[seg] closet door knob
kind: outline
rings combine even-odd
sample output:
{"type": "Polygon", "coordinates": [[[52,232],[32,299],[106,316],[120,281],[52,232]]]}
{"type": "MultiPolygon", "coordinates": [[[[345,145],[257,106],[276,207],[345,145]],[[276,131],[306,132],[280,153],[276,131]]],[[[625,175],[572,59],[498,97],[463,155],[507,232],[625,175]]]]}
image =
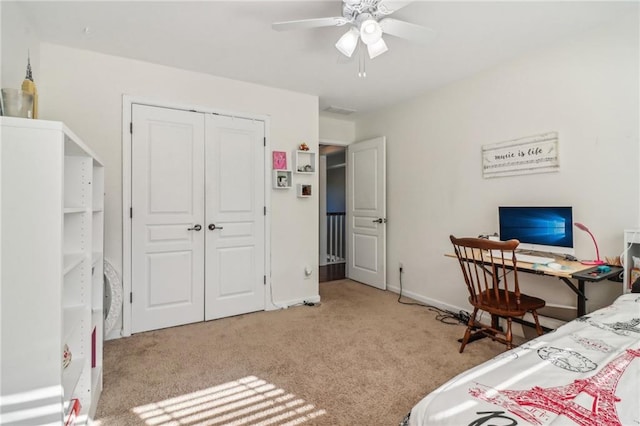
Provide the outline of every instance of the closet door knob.
{"type": "Polygon", "coordinates": [[[200,224],[196,224],[196,225],[192,227],[187,229],[187,230],[191,231],[192,230],[199,231],[203,228],[202,227],[200,224]]]}
{"type": "Polygon", "coordinates": [[[217,226],[214,224],[209,224],[208,226],[209,230],[213,230],[211,231],[218,229],[223,229],[223,227],[221,226],[217,226]]]}

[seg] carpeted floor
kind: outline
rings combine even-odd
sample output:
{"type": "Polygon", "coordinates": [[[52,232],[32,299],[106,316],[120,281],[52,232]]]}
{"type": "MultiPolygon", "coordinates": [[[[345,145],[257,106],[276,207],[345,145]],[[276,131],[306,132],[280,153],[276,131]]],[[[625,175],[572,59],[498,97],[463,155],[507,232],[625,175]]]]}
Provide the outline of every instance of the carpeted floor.
{"type": "Polygon", "coordinates": [[[445,325],[435,319],[435,313],[419,306],[408,306],[397,303],[397,294],[382,291],[348,280],[320,284],[321,304],[313,307],[301,306],[278,311],[262,312],[144,333],[106,342],[104,350],[104,387],[96,418],[98,425],[295,425],[396,425],[419,399],[451,377],[504,351],[504,346],[486,339],[470,344],[461,355],[457,339],[463,335],[464,327],[460,325],[445,325]]]}

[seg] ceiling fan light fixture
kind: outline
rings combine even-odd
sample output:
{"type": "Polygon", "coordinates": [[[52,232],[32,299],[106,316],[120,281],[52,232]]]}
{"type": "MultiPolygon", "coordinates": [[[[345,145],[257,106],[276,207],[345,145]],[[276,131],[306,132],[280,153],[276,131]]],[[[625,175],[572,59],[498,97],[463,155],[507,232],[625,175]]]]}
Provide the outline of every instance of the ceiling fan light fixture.
{"type": "Polygon", "coordinates": [[[370,59],[372,59],[384,53],[388,50],[388,48],[386,44],[382,38],[380,38],[376,43],[368,44],[367,47],[368,52],[370,59]]]}
{"type": "Polygon", "coordinates": [[[348,57],[351,57],[357,46],[359,34],[358,30],[356,28],[352,28],[344,34],[338,41],[335,46],[341,53],[348,57]]]}
{"type": "Polygon", "coordinates": [[[381,39],[382,35],[382,29],[380,25],[376,20],[372,19],[368,19],[361,23],[360,30],[360,36],[363,42],[368,45],[377,43],[381,39]]]}

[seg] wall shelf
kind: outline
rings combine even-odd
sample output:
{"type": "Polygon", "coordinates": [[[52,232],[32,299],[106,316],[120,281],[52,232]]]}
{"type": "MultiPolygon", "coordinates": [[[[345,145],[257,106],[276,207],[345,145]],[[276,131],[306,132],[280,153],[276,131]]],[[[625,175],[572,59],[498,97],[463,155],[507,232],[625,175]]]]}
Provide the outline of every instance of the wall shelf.
{"type": "Polygon", "coordinates": [[[297,184],[296,189],[297,187],[297,196],[300,198],[307,198],[312,196],[312,185],[308,184],[297,184]]]}
{"type": "Polygon", "coordinates": [[[272,185],[273,189],[286,189],[291,188],[292,184],[292,172],[289,170],[273,170],[272,185]]]}
{"type": "Polygon", "coordinates": [[[306,174],[314,174],[317,168],[316,163],[316,153],[312,151],[308,151],[296,150],[294,153],[294,169],[295,173],[306,174]]]}

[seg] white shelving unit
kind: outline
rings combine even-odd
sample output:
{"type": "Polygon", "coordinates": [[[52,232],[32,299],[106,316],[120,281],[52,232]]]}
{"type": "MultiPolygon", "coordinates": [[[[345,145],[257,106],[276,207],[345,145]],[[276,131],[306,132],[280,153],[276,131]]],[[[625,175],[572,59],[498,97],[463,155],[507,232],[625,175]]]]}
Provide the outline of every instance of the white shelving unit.
{"type": "Polygon", "coordinates": [[[302,198],[308,198],[312,196],[312,185],[308,184],[298,184],[296,185],[297,189],[297,197],[302,198]]]}
{"type": "Polygon", "coordinates": [[[287,189],[291,188],[292,184],[292,172],[289,170],[273,170],[272,183],[272,187],[275,189],[287,189]]]}
{"type": "Polygon", "coordinates": [[[85,423],[94,416],[102,387],[103,295],[103,212],[104,170],[102,164],[88,147],[61,122],[0,117],[1,143],[1,207],[2,258],[1,307],[2,312],[0,366],[0,410],[3,422],[22,424],[64,424],[66,413],[72,399],[79,399],[81,407],[76,423],[85,423]],[[63,369],[62,358],[65,343],[69,347],[72,357],[70,364],[63,369]]]}
{"type": "Polygon", "coordinates": [[[317,168],[316,164],[316,153],[312,151],[295,150],[294,155],[294,172],[302,174],[314,174],[317,168]]]}
{"type": "Polygon", "coordinates": [[[624,270],[623,275],[623,291],[628,294],[631,290],[632,280],[634,274],[632,274],[633,265],[633,257],[640,257],[640,229],[628,229],[624,231],[624,247],[623,266],[624,270]]]}

